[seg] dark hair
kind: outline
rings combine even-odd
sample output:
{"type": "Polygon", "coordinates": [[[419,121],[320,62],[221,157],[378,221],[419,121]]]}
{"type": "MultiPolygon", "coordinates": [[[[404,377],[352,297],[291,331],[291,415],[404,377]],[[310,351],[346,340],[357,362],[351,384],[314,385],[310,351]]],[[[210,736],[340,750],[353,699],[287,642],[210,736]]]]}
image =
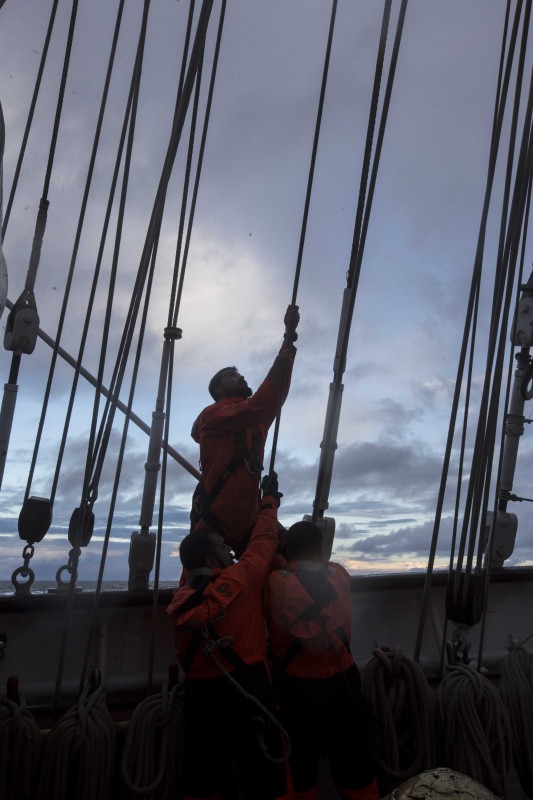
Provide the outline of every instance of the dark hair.
{"type": "Polygon", "coordinates": [[[216,532],[206,528],[202,528],[201,530],[191,533],[184,537],[179,547],[179,551],[180,559],[184,568],[188,570],[192,570],[206,566],[208,558],[214,554],[215,546],[211,535],[216,532]]]}
{"type": "Polygon", "coordinates": [[[295,559],[303,555],[308,555],[319,556],[321,552],[322,542],[322,533],[316,525],[308,521],[301,521],[292,525],[287,532],[286,546],[289,559],[295,559]]]}
{"type": "Polygon", "coordinates": [[[213,399],[217,401],[218,397],[218,393],[217,391],[221,385],[222,379],[227,371],[233,371],[237,369],[235,366],[232,366],[223,368],[216,373],[211,379],[209,383],[208,390],[213,399]]]}

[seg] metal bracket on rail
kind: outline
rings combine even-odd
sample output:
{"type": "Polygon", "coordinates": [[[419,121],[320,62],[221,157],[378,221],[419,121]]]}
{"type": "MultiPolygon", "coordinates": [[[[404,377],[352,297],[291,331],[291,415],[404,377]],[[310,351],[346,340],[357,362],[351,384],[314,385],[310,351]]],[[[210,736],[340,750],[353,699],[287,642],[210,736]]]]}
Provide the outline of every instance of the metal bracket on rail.
{"type": "Polygon", "coordinates": [[[460,662],[466,665],[470,663],[469,652],[471,645],[471,639],[468,626],[456,625],[453,631],[451,639],[446,642],[446,651],[449,665],[454,666],[460,662]]]}

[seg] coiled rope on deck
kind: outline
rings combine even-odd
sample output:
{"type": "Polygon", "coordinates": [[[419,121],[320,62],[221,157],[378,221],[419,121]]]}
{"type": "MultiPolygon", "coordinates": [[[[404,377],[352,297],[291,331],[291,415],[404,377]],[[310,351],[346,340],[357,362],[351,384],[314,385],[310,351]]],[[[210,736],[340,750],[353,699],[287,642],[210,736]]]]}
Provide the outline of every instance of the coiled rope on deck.
{"type": "Polygon", "coordinates": [[[513,648],[503,662],[500,689],[501,696],[509,714],[513,743],[513,761],[524,791],[529,797],[533,797],[533,656],[520,645],[513,648]]]}
{"type": "Polygon", "coordinates": [[[399,648],[387,651],[379,649],[374,650],[373,657],[361,671],[362,691],[373,706],[377,724],[374,731],[374,745],[378,776],[381,791],[389,791],[408,778],[436,765],[435,702],[435,697],[427,682],[422,670],[416,662],[404,656],[399,648]]]}
{"type": "Polygon", "coordinates": [[[42,745],[41,734],[33,715],[25,706],[24,695],[16,689],[10,691],[8,685],[8,693],[0,698],[0,800],[31,800],[35,795],[42,745]]]}
{"type": "Polygon", "coordinates": [[[74,797],[78,800],[111,800],[116,735],[114,724],[106,705],[104,684],[94,687],[94,678],[83,691],[77,704],[71,707],[52,729],[46,739],[37,800],[69,800],[74,797]]]}
{"type": "Polygon", "coordinates": [[[505,783],[511,767],[511,729],[508,714],[496,688],[483,676],[473,668],[465,665],[454,665],[449,668],[437,691],[437,706],[438,724],[442,739],[443,753],[446,765],[457,771],[468,775],[497,795],[505,794],[505,783]]]}
{"type": "Polygon", "coordinates": [[[151,796],[160,800],[170,800],[175,794],[180,764],[183,724],[183,713],[181,701],[181,686],[177,684],[170,689],[166,684],[160,692],[145,699],[138,705],[133,714],[129,726],[121,764],[121,775],[126,786],[134,795],[151,796]]]}

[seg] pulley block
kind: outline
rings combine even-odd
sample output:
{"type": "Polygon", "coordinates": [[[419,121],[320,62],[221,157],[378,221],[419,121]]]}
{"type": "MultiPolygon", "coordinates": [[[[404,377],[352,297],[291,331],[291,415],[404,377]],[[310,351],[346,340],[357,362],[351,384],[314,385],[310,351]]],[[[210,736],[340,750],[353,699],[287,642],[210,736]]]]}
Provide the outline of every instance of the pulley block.
{"type": "Polygon", "coordinates": [[[33,496],[26,499],[19,514],[18,525],[19,536],[23,540],[32,543],[37,543],[42,540],[50,528],[52,522],[53,510],[51,499],[33,496]]]}
{"type": "Polygon", "coordinates": [[[68,537],[70,544],[74,547],[86,547],[89,543],[93,535],[95,518],[92,510],[88,504],[84,509],[77,507],[72,513],[69,524],[68,537]]]}
{"type": "Polygon", "coordinates": [[[459,581],[459,590],[454,598],[455,575],[457,571],[453,570],[449,573],[446,595],[446,610],[447,618],[457,623],[470,626],[476,624],[480,621],[483,611],[486,582],[486,572],[472,573],[468,576],[462,571],[459,581]]]}
{"type": "Polygon", "coordinates": [[[17,354],[31,354],[35,347],[38,333],[39,321],[34,294],[31,289],[25,289],[14,305],[6,321],[4,340],[4,348],[17,354]]]}

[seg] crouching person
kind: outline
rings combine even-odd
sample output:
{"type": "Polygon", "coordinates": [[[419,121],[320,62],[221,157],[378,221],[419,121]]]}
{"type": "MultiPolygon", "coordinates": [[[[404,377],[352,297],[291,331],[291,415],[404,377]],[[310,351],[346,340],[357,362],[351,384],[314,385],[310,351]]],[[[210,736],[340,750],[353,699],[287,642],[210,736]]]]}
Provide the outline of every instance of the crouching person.
{"type": "Polygon", "coordinates": [[[280,496],[275,473],[266,479],[259,515],[247,548],[239,561],[234,564],[230,550],[221,535],[207,528],[199,529],[185,537],[180,546],[180,557],[187,574],[187,583],[178,589],[168,609],[174,620],[178,660],[185,674],[184,691],[185,728],[183,762],[179,797],[185,800],[200,798],[219,799],[228,785],[235,764],[243,796],[249,800],[272,800],[285,796],[285,767],[282,757],[283,744],[278,730],[250,697],[255,698],[271,712],[273,707],[271,685],[266,656],[266,633],[262,603],[263,586],[278,543],[277,512],[280,496]],[[265,749],[275,762],[265,755],[265,749]]]}
{"type": "Polygon", "coordinates": [[[350,651],[351,619],[350,576],[342,566],[333,562],[325,563],[321,559],[322,536],[320,530],[310,522],[299,522],[290,527],[287,536],[287,566],[271,573],[267,581],[266,613],[270,637],[270,646],[282,722],[291,737],[292,750],[289,762],[295,800],[318,800],[317,783],[320,752],[327,757],[335,786],[342,800],[375,800],[379,798],[370,741],[368,705],[361,693],[359,672],[350,651]]]}

